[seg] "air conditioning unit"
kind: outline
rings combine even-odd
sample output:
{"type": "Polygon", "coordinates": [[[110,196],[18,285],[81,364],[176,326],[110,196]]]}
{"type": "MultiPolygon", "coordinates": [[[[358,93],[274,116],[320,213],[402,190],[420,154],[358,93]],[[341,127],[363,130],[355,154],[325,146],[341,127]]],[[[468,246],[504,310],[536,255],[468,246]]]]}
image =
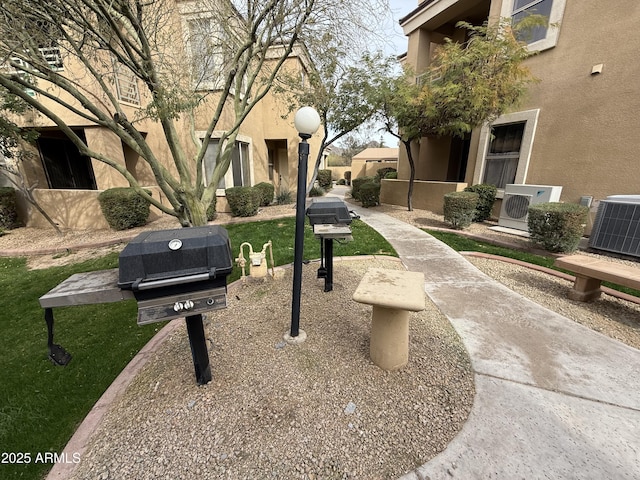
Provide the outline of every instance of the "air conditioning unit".
{"type": "Polygon", "coordinates": [[[507,184],[505,188],[498,225],[504,227],[528,231],[528,209],[530,205],[547,202],[559,202],[562,189],[562,186],[507,184]]]}
{"type": "Polygon", "coordinates": [[[614,195],[600,201],[588,245],[592,248],[633,256],[640,257],[640,195],[614,195]]]}

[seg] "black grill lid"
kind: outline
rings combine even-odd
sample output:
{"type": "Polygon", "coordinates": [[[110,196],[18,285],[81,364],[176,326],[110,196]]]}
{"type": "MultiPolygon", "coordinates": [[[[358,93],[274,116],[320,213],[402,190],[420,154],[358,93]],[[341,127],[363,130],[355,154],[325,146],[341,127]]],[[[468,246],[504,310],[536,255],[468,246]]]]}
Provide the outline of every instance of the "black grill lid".
{"type": "Polygon", "coordinates": [[[327,197],[313,198],[310,204],[306,211],[308,217],[311,225],[322,224],[350,224],[352,219],[346,204],[341,199],[327,197]]]}
{"type": "Polygon", "coordinates": [[[208,279],[224,277],[230,273],[233,267],[230,243],[227,230],[219,226],[209,225],[207,226],[143,232],[136,237],[124,248],[119,257],[119,287],[133,290],[159,288],[174,284],[195,282],[208,279]]]}

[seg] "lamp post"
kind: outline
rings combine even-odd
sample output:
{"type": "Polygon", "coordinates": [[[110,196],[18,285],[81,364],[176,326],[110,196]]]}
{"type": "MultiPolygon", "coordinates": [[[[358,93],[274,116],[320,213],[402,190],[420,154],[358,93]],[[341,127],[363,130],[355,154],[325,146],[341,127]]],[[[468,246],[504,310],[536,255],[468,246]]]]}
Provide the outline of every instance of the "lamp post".
{"type": "Polygon", "coordinates": [[[311,107],[307,106],[299,109],[296,113],[294,119],[294,125],[301,139],[298,150],[298,175],[296,209],[296,219],[294,253],[294,262],[293,283],[291,329],[285,336],[285,340],[295,343],[304,341],[306,337],[303,331],[299,329],[303,250],[304,246],[305,205],[306,193],[307,168],[309,152],[309,145],[307,141],[319,128],[321,121],[319,114],[311,107]]]}

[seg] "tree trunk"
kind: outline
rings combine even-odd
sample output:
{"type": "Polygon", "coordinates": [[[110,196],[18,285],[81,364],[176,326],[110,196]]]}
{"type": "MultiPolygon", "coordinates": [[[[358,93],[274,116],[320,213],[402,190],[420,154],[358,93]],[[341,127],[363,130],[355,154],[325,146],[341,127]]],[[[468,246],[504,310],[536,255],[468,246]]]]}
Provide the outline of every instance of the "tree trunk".
{"type": "Polygon", "coordinates": [[[402,140],[402,142],[405,147],[410,168],[410,175],[408,191],[407,198],[407,205],[408,211],[413,211],[412,203],[412,199],[413,191],[415,176],[415,164],[412,155],[411,144],[411,140],[402,140]]]}
{"type": "Polygon", "coordinates": [[[206,225],[208,223],[206,211],[207,209],[202,200],[198,198],[190,192],[185,192],[181,195],[184,208],[179,217],[180,222],[183,227],[202,226],[206,225]]]}

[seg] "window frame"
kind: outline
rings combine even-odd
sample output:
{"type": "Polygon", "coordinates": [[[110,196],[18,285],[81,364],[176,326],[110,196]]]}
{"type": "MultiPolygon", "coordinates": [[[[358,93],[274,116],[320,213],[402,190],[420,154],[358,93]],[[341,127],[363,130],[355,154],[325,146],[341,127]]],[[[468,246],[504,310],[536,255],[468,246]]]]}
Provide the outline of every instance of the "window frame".
{"type": "MultiPolygon", "coordinates": [[[[235,142],[241,157],[239,163],[241,169],[240,174],[240,178],[242,178],[243,186],[254,186],[253,143],[251,137],[241,135],[237,135],[235,142]],[[243,160],[243,151],[247,153],[246,164],[243,160]],[[250,185],[243,185],[247,178],[250,185]],[[248,173],[245,169],[245,166],[248,167],[248,173]]],[[[225,189],[235,185],[234,178],[234,163],[233,158],[230,166],[222,180],[225,187],[216,189],[216,196],[225,196],[225,189]]],[[[206,141],[217,140],[219,145],[219,141],[222,136],[223,132],[213,132],[209,138],[205,138],[205,132],[196,132],[202,142],[206,141]]],[[[202,163],[202,170],[205,186],[209,185],[205,162],[202,163]]]]}
{"type": "MultiPolygon", "coordinates": [[[[203,72],[201,64],[196,67],[197,58],[201,58],[199,52],[196,52],[197,47],[193,44],[193,39],[195,35],[192,29],[192,25],[198,22],[206,22],[209,30],[214,32],[221,38],[225,35],[224,30],[216,21],[215,17],[210,14],[200,13],[191,14],[183,13],[182,17],[184,24],[184,39],[186,48],[190,59],[190,63],[192,82],[196,90],[205,91],[214,91],[219,90],[223,87],[224,81],[223,76],[218,75],[213,77],[209,77],[203,72]]],[[[207,70],[212,71],[223,71],[225,63],[225,56],[224,51],[212,51],[207,53],[207,63],[209,64],[207,70]]]]}
{"type": "MultiPolygon", "coordinates": [[[[473,180],[474,184],[482,183],[485,173],[487,157],[491,142],[491,132],[493,127],[498,126],[516,123],[525,123],[521,144],[514,184],[525,184],[533,147],[540,109],[532,109],[503,115],[490,124],[486,124],[481,128],[473,180]]],[[[504,189],[498,189],[497,198],[502,198],[504,193],[504,189]]]]}
{"type": "Polygon", "coordinates": [[[129,69],[120,63],[114,58],[112,58],[116,91],[116,96],[119,102],[138,107],[141,106],[141,101],[137,78],[129,69]],[[122,92],[127,91],[126,84],[131,85],[131,93],[134,95],[127,95],[122,92]]]}
{"type": "MultiPolygon", "coordinates": [[[[552,0],[552,4],[550,16],[548,20],[549,24],[545,38],[528,44],[527,47],[529,51],[543,51],[555,47],[558,42],[560,27],[563,17],[567,0],[552,0]]],[[[513,14],[527,10],[520,8],[514,13],[514,8],[515,0],[504,0],[501,9],[501,17],[506,18],[512,18],[513,14]]],[[[532,5],[529,8],[536,6],[532,5]]]]}

